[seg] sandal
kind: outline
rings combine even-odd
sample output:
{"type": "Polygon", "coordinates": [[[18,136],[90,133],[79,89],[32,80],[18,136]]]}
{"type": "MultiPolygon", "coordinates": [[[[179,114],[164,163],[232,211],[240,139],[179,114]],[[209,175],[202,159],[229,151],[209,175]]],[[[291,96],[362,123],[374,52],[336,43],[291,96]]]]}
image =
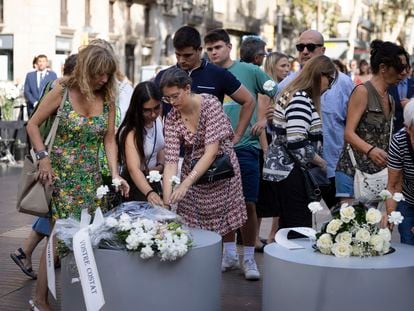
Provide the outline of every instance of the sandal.
{"type": "Polygon", "coordinates": [[[34,304],[33,300],[29,300],[30,310],[33,311],[40,311],[40,309],[34,304]]]}
{"type": "Polygon", "coordinates": [[[35,280],[37,279],[37,276],[34,272],[32,268],[32,267],[27,268],[22,261],[22,259],[26,259],[27,257],[22,248],[19,248],[17,251],[21,254],[19,255],[14,254],[16,253],[11,253],[10,256],[13,261],[19,266],[23,273],[35,280]]]}

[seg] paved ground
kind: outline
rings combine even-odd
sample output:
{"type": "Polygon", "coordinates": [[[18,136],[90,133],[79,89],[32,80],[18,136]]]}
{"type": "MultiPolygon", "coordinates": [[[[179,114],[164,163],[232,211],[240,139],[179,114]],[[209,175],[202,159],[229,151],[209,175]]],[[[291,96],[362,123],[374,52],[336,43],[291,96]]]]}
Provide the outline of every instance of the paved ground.
{"type": "MultiPolygon", "coordinates": [[[[30,226],[33,220],[32,216],[18,213],[15,208],[15,197],[20,170],[19,168],[2,166],[0,163],[0,281],[0,310],[4,311],[27,310],[28,306],[27,302],[31,296],[35,282],[27,278],[14,263],[10,258],[9,254],[22,245],[24,239],[30,231],[30,226]]],[[[261,297],[262,281],[252,282],[246,281],[240,271],[233,271],[223,274],[222,282],[222,310],[226,311],[261,310],[261,297]]],[[[39,256],[44,244],[35,251],[33,258],[33,267],[37,271],[39,256]]],[[[57,270],[57,280],[58,302],[53,301],[53,305],[56,310],[60,309],[59,294],[59,270],[57,270]]],[[[270,220],[264,220],[261,236],[266,236],[265,232],[268,232],[270,225],[270,220]]],[[[326,208],[322,213],[319,214],[318,223],[329,218],[329,213],[326,208]]],[[[257,254],[256,258],[260,269],[262,269],[263,259],[263,254],[257,254]]]]}

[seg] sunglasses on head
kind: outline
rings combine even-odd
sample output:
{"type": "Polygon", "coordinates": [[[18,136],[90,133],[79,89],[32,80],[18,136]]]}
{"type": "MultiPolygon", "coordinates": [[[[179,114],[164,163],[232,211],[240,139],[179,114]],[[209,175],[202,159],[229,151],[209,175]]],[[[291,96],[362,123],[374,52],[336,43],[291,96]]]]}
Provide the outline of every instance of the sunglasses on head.
{"type": "Polygon", "coordinates": [[[324,45],[322,44],[316,44],[311,43],[307,44],[297,44],[296,47],[297,51],[301,52],[304,51],[305,47],[309,52],[313,52],[317,47],[321,47],[324,45]]]}

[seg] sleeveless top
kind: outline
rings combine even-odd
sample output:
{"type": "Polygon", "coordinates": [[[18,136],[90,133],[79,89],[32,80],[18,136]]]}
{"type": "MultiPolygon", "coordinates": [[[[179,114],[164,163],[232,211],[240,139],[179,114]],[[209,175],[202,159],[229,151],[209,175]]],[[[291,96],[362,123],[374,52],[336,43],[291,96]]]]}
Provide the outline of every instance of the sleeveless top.
{"type": "MultiPolygon", "coordinates": [[[[360,138],[371,145],[382,149],[387,152],[390,138],[392,120],[395,110],[395,106],[392,97],[388,95],[390,105],[391,105],[390,113],[388,117],[386,117],[383,110],[381,97],[369,80],[363,84],[366,88],[368,92],[367,101],[368,99],[367,107],[360,120],[355,132],[360,138]]],[[[357,166],[362,171],[371,174],[378,172],[385,168],[387,166],[380,167],[373,163],[367,155],[353,148],[357,166]]],[[[355,171],[349,157],[347,149],[347,144],[345,144],[340,156],[336,170],[351,176],[355,176],[355,171]]]]}

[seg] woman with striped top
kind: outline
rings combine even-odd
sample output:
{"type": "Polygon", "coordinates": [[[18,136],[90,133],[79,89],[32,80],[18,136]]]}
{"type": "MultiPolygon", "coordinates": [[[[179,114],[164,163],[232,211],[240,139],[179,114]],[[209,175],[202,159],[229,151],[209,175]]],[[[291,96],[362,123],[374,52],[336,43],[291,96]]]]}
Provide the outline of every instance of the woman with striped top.
{"type": "Polygon", "coordinates": [[[405,198],[405,200],[398,203],[391,198],[386,201],[386,208],[388,216],[393,211],[397,209],[404,216],[404,220],[398,227],[402,243],[414,245],[414,98],[404,107],[404,122],[405,128],[403,128],[393,136],[391,142],[388,153],[388,182],[387,189],[393,194],[401,191],[405,198]]]}
{"type": "Polygon", "coordinates": [[[299,165],[308,167],[317,166],[326,171],[326,162],[322,157],[322,125],[320,117],[320,96],[333,84],[337,77],[337,72],[333,63],[328,57],[321,55],[309,60],[300,73],[283,91],[278,97],[271,122],[272,132],[272,141],[268,149],[263,170],[263,178],[277,183],[277,204],[280,208],[280,228],[303,226],[311,226],[311,214],[307,207],[309,200],[306,192],[304,175],[299,165]]]}

